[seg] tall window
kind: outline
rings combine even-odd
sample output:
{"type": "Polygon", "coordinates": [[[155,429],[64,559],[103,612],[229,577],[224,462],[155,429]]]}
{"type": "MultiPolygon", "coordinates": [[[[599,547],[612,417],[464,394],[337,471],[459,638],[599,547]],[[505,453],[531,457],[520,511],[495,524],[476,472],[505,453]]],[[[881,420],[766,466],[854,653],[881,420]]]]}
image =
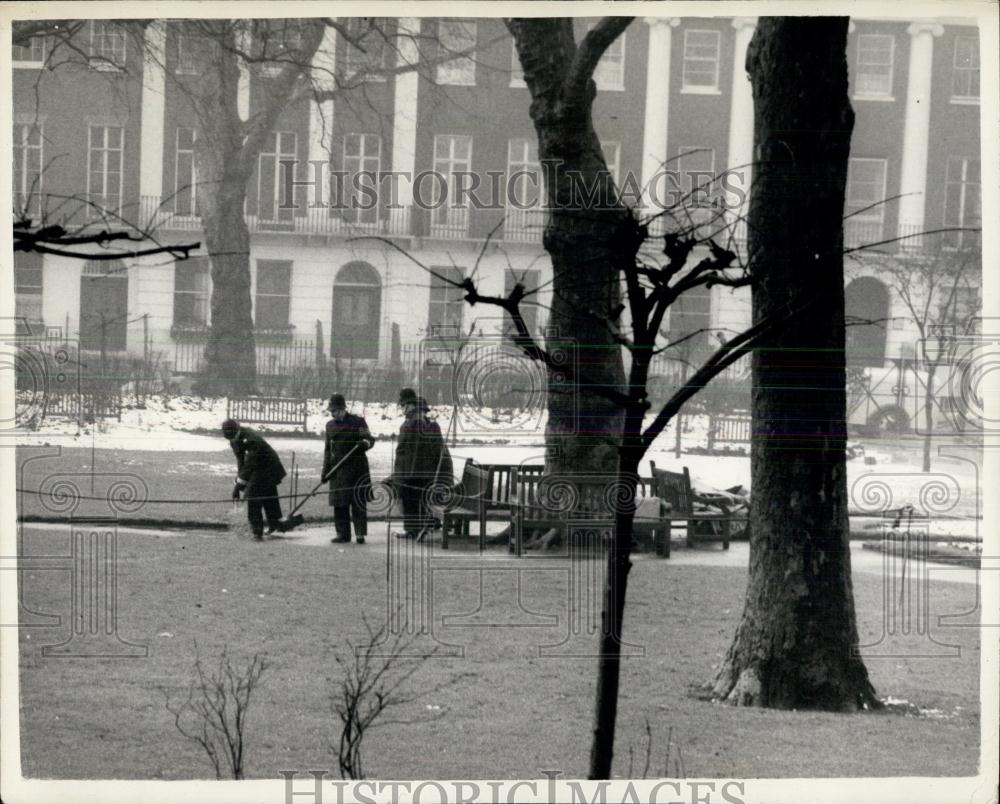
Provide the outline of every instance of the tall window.
{"type": "MultiPolygon", "coordinates": [[[[981,213],[981,193],[980,160],[966,157],[949,156],[947,163],[944,223],[945,227],[980,228],[982,224],[981,213]]],[[[946,243],[954,248],[978,243],[978,232],[946,232],[946,243]]]]}
{"type": "Polygon", "coordinates": [[[41,213],[42,169],[42,127],[32,124],[22,124],[14,123],[13,131],[13,210],[16,217],[38,218],[41,213]]]}
{"type": "Polygon", "coordinates": [[[509,187],[506,201],[516,209],[532,209],[541,207],[543,196],[542,174],[538,156],[536,139],[531,138],[519,138],[508,140],[508,168],[507,172],[509,187]]]}
{"type": "Polygon", "coordinates": [[[387,18],[350,18],[347,23],[350,42],[345,40],[341,43],[345,50],[344,65],[345,78],[351,83],[361,78],[369,82],[386,82],[385,70],[387,54],[388,22],[387,18]]]}
{"type": "Polygon", "coordinates": [[[29,322],[42,322],[43,267],[42,256],[33,252],[15,252],[14,257],[15,306],[15,316],[20,319],[25,319],[29,322]]]}
{"type": "Polygon", "coordinates": [[[196,187],[196,173],[194,151],[195,131],[191,128],[179,127],[176,132],[175,182],[174,199],[174,214],[181,216],[190,216],[198,213],[198,201],[196,187]]]}
{"type": "Polygon", "coordinates": [[[124,28],[115,22],[108,20],[93,20],[90,24],[90,56],[95,62],[94,67],[110,67],[121,68],[125,65],[126,38],[124,28]]]}
{"type": "Polygon", "coordinates": [[[282,330],[289,328],[290,296],[290,286],[292,263],[288,261],[266,260],[257,260],[257,283],[255,299],[255,328],[262,330],[282,330]]]}
{"type": "Polygon", "coordinates": [[[685,30],[684,43],[682,77],[682,92],[699,93],[717,93],[719,88],[720,32],[714,30],[685,30]]]}
{"type": "Polygon", "coordinates": [[[343,169],[347,173],[344,202],[345,206],[344,219],[358,224],[376,224],[379,218],[378,195],[381,148],[381,138],[375,134],[364,134],[350,133],[345,135],[343,169]]]}
{"type": "Polygon", "coordinates": [[[684,200],[682,206],[689,210],[695,223],[705,223],[713,214],[713,203],[719,192],[718,183],[715,179],[715,150],[710,148],[699,148],[695,146],[680,146],[677,163],[680,179],[680,185],[684,200]]]}
{"type": "Polygon", "coordinates": [[[436,83],[444,85],[461,85],[474,86],[476,82],[476,67],[473,52],[477,42],[477,22],[471,19],[440,19],[438,25],[438,45],[442,58],[446,58],[449,54],[464,54],[440,63],[436,70],[436,83]]]}
{"type": "Polygon", "coordinates": [[[30,39],[26,45],[13,45],[12,54],[13,67],[40,67],[44,62],[46,49],[44,36],[35,36],[30,39]]]}
{"type": "Polygon", "coordinates": [[[525,241],[540,238],[544,225],[544,212],[543,208],[544,190],[543,179],[538,157],[536,140],[532,138],[509,139],[508,147],[507,180],[505,202],[507,206],[504,223],[505,238],[509,240],[525,241]]]}
{"type": "Polygon", "coordinates": [[[857,54],[855,75],[854,94],[859,96],[882,97],[891,97],[893,90],[894,39],[893,35],[875,34],[858,34],[857,39],[857,54]]]}
{"type": "MultiPolygon", "coordinates": [[[[504,296],[507,297],[513,290],[515,284],[520,283],[526,291],[533,291],[539,288],[541,273],[538,269],[514,270],[508,269],[505,273],[504,296]]],[[[537,293],[525,298],[519,306],[525,324],[530,334],[536,335],[538,331],[538,314],[539,308],[537,293]]],[[[511,338],[516,333],[516,329],[507,316],[504,316],[504,334],[511,338]]]]}
{"type": "Polygon", "coordinates": [[[875,158],[851,158],[849,164],[845,210],[845,240],[852,246],[882,240],[885,210],[887,160],[875,158]]]}
{"type": "Polygon", "coordinates": [[[194,29],[184,22],[180,22],[173,25],[175,47],[176,51],[175,55],[176,59],[174,69],[177,75],[194,75],[199,73],[199,60],[204,54],[200,51],[208,44],[208,40],[203,37],[199,37],[194,29]]]}
{"type": "Polygon", "coordinates": [[[282,162],[294,162],[296,155],[297,138],[295,132],[272,132],[259,157],[258,186],[258,216],[260,220],[271,222],[292,222],[294,215],[294,198],[285,198],[286,184],[290,185],[285,176],[285,171],[294,169],[292,165],[282,166],[282,162]]]}
{"type": "Polygon", "coordinates": [[[122,127],[90,125],[89,130],[88,175],[88,198],[91,204],[89,211],[91,217],[99,218],[106,212],[114,212],[120,209],[122,200],[123,146],[124,135],[122,127]]]}
{"type": "Polygon", "coordinates": [[[454,266],[432,266],[428,320],[428,331],[432,333],[455,334],[461,331],[465,290],[454,286],[449,282],[461,282],[464,278],[462,269],[454,266]]]}
{"type": "Polygon", "coordinates": [[[980,93],[980,62],[978,37],[974,35],[960,35],[955,37],[955,44],[953,64],[952,94],[954,98],[969,99],[979,99],[980,93]]]}
{"type": "Polygon", "coordinates": [[[471,167],[472,137],[464,135],[436,135],[434,141],[434,171],[437,177],[433,183],[434,195],[432,202],[432,228],[451,234],[463,236],[468,232],[468,197],[462,190],[468,186],[471,167]],[[440,197],[443,189],[446,196],[440,197]]]}
{"type": "MultiPolygon", "coordinates": [[[[611,44],[603,54],[593,74],[594,81],[599,90],[624,90],[625,41],[626,35],[623,31],[611,44]]],[[[588,30],[592,29],[596,23],[588,23],[588,30]]]]}
{"type": "Polygon", "coordinates": [[[209,299],[210,265],[207,257],[192,257],[187,259],[175,261],[174,307],[173,322],[175,327],[194,329],[206,327],[209,321],[209,299]]]}

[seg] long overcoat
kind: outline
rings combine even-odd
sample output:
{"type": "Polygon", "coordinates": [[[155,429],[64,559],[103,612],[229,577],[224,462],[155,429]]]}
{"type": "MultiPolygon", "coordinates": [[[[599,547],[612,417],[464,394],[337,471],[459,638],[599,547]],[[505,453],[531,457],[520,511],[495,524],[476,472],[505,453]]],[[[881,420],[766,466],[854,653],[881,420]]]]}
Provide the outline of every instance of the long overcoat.
{"type": "Polygon", "coordinates": [[[246,496],[251,497],[258,496],[277,486],[285,477],[286,471],[277,453],[261,435],[247,427],[240,427],[230,444],[237,461],[239,479],[246,483],[246,496]]]}
{"type": "Polygon", "coordinates": [[[341,507],[349,505],[353,499],[358,502],[366,501],[371,482],[368,459],[365,453],[375,444],[364,417],[347,413],[342,421],[332,419],[326,423],[323,471],[323,477],[356,446],[354,453],[336,469],[329,481],[328,501],[330,506],[341,507]]]}
{"type": "Polygon", "coordinates": [[[395,482],[403,484],[427,485],[434,480],[440,468],[444,443],[438,424],[430,419],[413,419],[405,421],[401,427],[396,452],[393,478],[395,482]]]}

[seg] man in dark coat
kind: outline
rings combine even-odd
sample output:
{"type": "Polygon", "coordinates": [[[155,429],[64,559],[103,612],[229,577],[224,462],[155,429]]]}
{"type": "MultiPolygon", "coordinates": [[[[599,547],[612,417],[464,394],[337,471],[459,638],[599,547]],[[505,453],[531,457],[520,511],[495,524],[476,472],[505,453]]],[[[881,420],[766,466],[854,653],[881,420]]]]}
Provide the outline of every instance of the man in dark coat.
{"type": "Polygon", "coordinates": [[[399,495],[404,517],[404,532],[395,534],[398,538],[421,539],[433,521],[428,512],[426,496],[427,489],[434,481],[440,469],[444,444],[440,429],[436,422],[427,418],[429,410],[426,400],[419,398],[407,400],[404,407],[405,420],[401,428],[396,451],[392,482],[399,495]]]}
{"type": "Polygon", "coordinates": [[[335,543],[350,543],[352,520],[357,544],[364,544],[367,533],[367,506],[371,483],[368,460],[365,453],[374,446],[374,441],[364,418],[347,412],[345,398],[340,394],[333,394],[327,407],[332,417],[326,424],[323,475],[329,481],[329,505],[333,508],[336,537],[331,540],[335,543]]]}
{"type": "Polygon", "coordinates": [[[222,433],[229,441],[237,461],[238,471],[232,495],[234,500],[239,499],[242,492],[247,503],[247,517],[255,540],[263,540],[264,522],[262,513],[267,516],[268,534],[283,529],[281,523],[282,515],[277,486],[285,478],[286,472],[275,450],[256,432],[232,419],[228,419],[222,423],[222,433]]]}

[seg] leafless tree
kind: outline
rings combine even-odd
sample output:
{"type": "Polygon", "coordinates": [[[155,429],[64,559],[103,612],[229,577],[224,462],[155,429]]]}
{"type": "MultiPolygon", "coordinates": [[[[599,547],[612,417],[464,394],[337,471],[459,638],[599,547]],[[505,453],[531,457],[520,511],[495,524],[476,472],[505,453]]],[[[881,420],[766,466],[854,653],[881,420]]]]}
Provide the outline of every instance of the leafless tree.
{"type": "Polygon", "coordinates": [[[250,288],[250,236],[244,212],[248,184],[281,115],[305,103],[338,100],[350,103],[366,98],[367,87],[376,79],[417,71],[433,81],[435,66],[455,59],[472,56],[472,52],[451,50],[437,41],[436,30],[423,25],[409,30],[401,20],[378,18],[337,19],[327,17],[302,19],[194,19],[170,23],[195,40],[191,50],[198,66],[192,74],[167,68],[174,56],[168,51],[173,36],[164,21],[132,20],[111,23],[127,35],[132,55],[119,65],[109,54],[92,52],[86,39],[86,23],[78,21],[16,22],[14,43],[25,44],[35,37],[47,38],[47,70],[65,70],[103,63],[136,82],[147,71],[162,71],[166,82],[177,90],[197,124],[194,146],[199,201],[212,274],[211,327],[206,352],[206,373],[213,392],[241,395],[256,389],[255,337],[250,288]],[[238,88],[243,75],[254,80],[253,106],[244,118],[238,103],[238,88]],[[347,69],[348,60],[335,57],[334,36],[355,55],[358,66],[347,69]]]}
{"type": "MultiPolygon", "coordinates": [[[[914,366],[914,373],[923,391],[924,440],[922,458],[922,471],[931,471],[931,447],[934,428],[934,409],[938,403],[937,373],[954,362],[959,336],[966,334],[980,308],[978,278],[981,274],[982,256],[978,244],[956,249],[946,248],[942,237],[931,242],[937,245],[926,252],[883,257],[876,262],[877,268],[889,279],[890,285],[906,309],[906,316],[916,329],[919,343],[919,370],[914,366]]],[[[975,232],[963,232],[965,243],[974,238],[975,232]]]]}
{"type": "Polygon", "coordinates": [[[255,653],[249,664],[236,667],[225,648],[215,670],[206,670],[200,656],[196,654],[194,674],[186,699],[178,704],[172,704],[167,695],[166,708],[174,717],[175,728],[188,740],[199,746],[211,762],[217,779],[221,779],[224,771],[237,780],[244,778],[250,705],[262,677],[269,665],[259,653],[255,653]]]}
{"type": "Polygon", "coordinates": [[[348,641],[349,656],[335,655],[335,661],[344,674],[336,683],[330,699],[332,712],[339,720],[339,738],[328,747],[337,755],[338,767],[343,778],[365,779],[362,750],[366,734],[374,727],[409,722],[401,719],[387,719],[386,714],[451,685],[468,674],[460,674],[415,689],[409,688],[412,678],[436,653],[436,649],[421,653],[413,652],[415,640],[402,631],[390,634],[388,620],[376,629],[368,619],[362,616],[367,635],[363,643],[355,645],[348,641]]]}

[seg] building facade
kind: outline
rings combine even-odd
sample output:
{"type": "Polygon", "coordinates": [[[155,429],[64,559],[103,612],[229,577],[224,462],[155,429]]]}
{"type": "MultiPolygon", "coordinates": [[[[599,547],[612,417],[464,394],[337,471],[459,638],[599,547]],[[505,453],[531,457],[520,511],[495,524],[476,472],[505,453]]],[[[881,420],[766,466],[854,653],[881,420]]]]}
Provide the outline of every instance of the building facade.
{"type": "MultiPolygon", "coordinates": [[[[424,69],[394,69],[418,59],[412,36],[355,49],[331,31],[322,49],[331,77],[370,75],[331,101],[290,103],[280,116],[249,180],[245,216],[251,235],[251,286],[260,365],[265,373],[296,343],[364,367],[389,363],[394,335],[405,347],[444,331],[502,333],[499,310],[470,308],[456,291],[419,267],[418,262],[449,278],[474,275],[481,293],[501,295],[517,281],[542,289],[526,316],[539,332],[545,325],[550,267],[541,245],[543,191],[528,96],[511,39],[498,19],[401,19],[398,30],[416,31],[455,58],[432,57],[424,69]],[[461,195],[470,174],[482,188],[502,187],[482,208],[461,195]],[[387,173],[408,177],[392,186],[372,177],[387,173]]],[[[199,74],[200,42],[183,21],[157,21],[146,28],[140,48],[113,22],[92,21],[78,33],[79,49],[92,60],[52,69],[44,38],[14,49],[14,212],[42,221],[98,224],[111,211],[166,243],[204,242],[194,150],[199,126],[177,78],[199,74]]],[[[973,20],[853,20],[847,49],[855,114],[844,235],[847,248],[882,242],[874,259],[865,251],[852,254],[847,298],[856,315],[883,321],[869,326],[860,365],[885,366],[915,340],[914,329],[878,266],[885,257],[914,258],[930,249],[975,247],[967,231],[920,237],[922,231],[980,227],[979,34],[973,20]]],[[[756,20],[748,18],[651,18],[635,22],[606,53],[595,75],[594,121],[610,171],[621,186],[632,175],[652,211],[658,175],[669,169],[699,215],[717,208],[719,175],[730,170],[730,208],[725,212],[735,243],[741,246],[753,158],[753,99],[743,64],[756,20]]],[[[49,255],[15,255],[17,313],[33,329],[78,338],[82,349],[160,355],[176,374],[196,373],[210,320],[210,256],[183,261],[157,256],[102,264],[49,255]]],[[[665,326],[671,333],[707,329],[695,349],[710,349],[713,333],[735,332],[750,322],[749,292],[717,287],[676,307],[665,326]]],[[[243,117],[256,113],[267,69],[241,71],[234,98],[243,117]]],[[[591,21],[579,19],[581,36],[591,21]]]]}

